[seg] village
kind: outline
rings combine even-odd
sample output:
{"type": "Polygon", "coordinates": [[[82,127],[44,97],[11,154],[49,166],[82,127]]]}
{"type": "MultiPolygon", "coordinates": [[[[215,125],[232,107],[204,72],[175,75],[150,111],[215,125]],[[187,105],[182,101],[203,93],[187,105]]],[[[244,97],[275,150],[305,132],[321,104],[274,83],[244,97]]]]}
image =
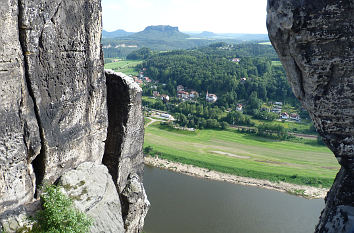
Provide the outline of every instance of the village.
{"type": "MultiPolygon", "coordinates": [[[[187,101],[194,102],[198,102],[198,100],[202,100],[200,94],[194,90],[179,84],[176,88],[176,96],[169,96],[168,94],[157,92],[158,85],[164,86],[167,85],[163,83],[161,84],[157,81],[155,81],[148,77],[144,76],[144,72],[147,70],[144,68],[140,71],[138,76],[134,76],[130,75],[137,84],[141,87],[147,87],[153,89],[151,98],[156,99],[161,99],[165,104],[169,102],[172,98],[174,98],[181,102],[185,102],[187,101]]],[[[283,102],[271,102],[267,103],[267,107],[262,107],[261,110],[269,113],[271,112],[279,115],[277,121],[290,121],[301,122],[301,119],[298,113],[293,112],[289,112],[283,111],[283,102]]],[[[217,102],[218,98],[216,94],[210,93],[206,89],[205,100],[208,103],[213,104],[217,102]]],[[[156,116],[163,119],[168,120],[174,120],[173,116],[166,112],[156,112],[156,116]]],[[[241,112],[243,112],[245,105],[244,103],[237,103],[234,110],[241,112]]],[[[239,58],[235,58],[231,60],[237,63],[241,60],[239,58]]],[[[233,109],[228,108],[224,112],[231,112],[233,109]]],[[[241,78],[241,81],[243,81],[247,78],[241,78]]]]}

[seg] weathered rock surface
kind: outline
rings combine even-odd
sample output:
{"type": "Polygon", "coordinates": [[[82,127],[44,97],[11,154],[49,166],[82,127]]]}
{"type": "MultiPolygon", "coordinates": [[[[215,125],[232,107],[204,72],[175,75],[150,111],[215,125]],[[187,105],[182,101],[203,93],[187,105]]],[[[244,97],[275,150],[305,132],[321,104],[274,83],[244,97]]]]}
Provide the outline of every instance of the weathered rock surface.
{"type": "Polygon", "coordinates": [[[104,141],[106,137],[107,118],[106,113],[105,82],[100,47],[101,21],[101,10],[100,1],[54,1],[47,2],[39,1],[15,1],[10,0],[1,2],[0,14],[1,20],[0,74],[3,81],[1,88],[1,99],[0,112],[1,116],[0,139],[0,166],[1,170],[0,187],[1,200],[0,205],[0,212],[19,206],[32,200],[35,192],[35,182],[40,183],[45,179],[52,181],[56,180],[62,172],[76,166],[83,161],[101,161],[104,149],[104,141]]]}
{"type": "Polygon", "coordinates": [[[117,73],[107,69],[105,72],[107,84],[107,95],[108,117],[109,124],[103,163],[108,167],[109,171],[117,185],[117,189],[120,194],[124,222],[127,232],[137,232],[141,231],[144,223],[144,218],[147,212],[149,205],[142,182],[143,168],[143,152],[142,147],[144,139],[144,121],[141,102],[142,90],[131,78],[121,73],[117,73]]]}
{"type": "Polygon", "coordinates": [[[26,84],[24,64],[22,50],[19,39],[18,16],[18,8],[17,1],[11,1],[9,0],[0,2],[0,78],[1,82],[0,89],[0,213],[13,208],[24,204],[32,200],[34,195],[34,175],[32,166],[28,166],[34,158],[39,152],[41,147],[39,134],[39,130],[33,108],[33,103],[31,98],[28,93],[28,89],[26,84]]]}
{"type": "Polygon", "coordinates": [[[125,232],[122,216],[119,196],[115,186],[106,166],[102,165],[97,165],[91,162],[86,162],[79,165],[77,169],[68,171],[60,178],[59,182],[63,187],[64,191],[63,192],[73,199],[76,207],[82,211],[86,212],[88,216],[91,216],[94,220],[93,226],[91,228],[91,232],[125,232]]]}
{"type": "Polygon", "coordinates": [[[316,232],[351,232],[353,223],[354,191],[354,79],[354,0],[324,0],[268,0],[268,9],[267,24],[269,36],[286,71],[296,97],[300,100],[308,111],[318,131],[328,146],[333,152],[342,167],[331,189],[326,198],[326,207],[322,213],[316,232]]]}
{"type": "MultiPolygon", "coordinates": [[[[142,227],[148,204],[142,183],[143,161],[142,147],[143,141],[143,118],[141,108],[141,90],[121,74],[110,83],[108,100],[110,109],[107,113],[107,89],[103,66],[103,55],[101,49],[101,0],[75,0],[69,1],[55,0],[45,1],[5,0],[0,2],[0,76],[2,83],[0,90],[0,223],[13,227],[22,225],[19,216],[39,207],[33,204],[38,198],[38,185],[44,182],[53,183],[65,173],[75,175],[71,170],[79,167],[75,172],[83,172],[80,164],[88,161],[98,165],[104,162],[113,178],[114,190],[109,184],[109,192],[117,196],[108,198],[105,207],[93,207],[98,211],[90,214],[98,217],[94,232],[110,232],[115,223],[116,230],[111,232],[139,232],[142,227]],[[112,220],[109,229],[104,226],[104,218],[112,220]],[[98,213],[102,209],[106,211],[102,216],[98,213]]],[[[97,174],[91,179],[92,187],[98,188],[105,183],[97,178],[109,178],[101,166],[92,165],[97,174]]],[[[90,205],[85,202],[83,206],[90,205]]]]}
{"type": "Polygon", "coordinates": [[[30,95],[35,103],[34,109],[36,114],[42,143],[42,148],[33,165],[38,180],[44,179],[54,181],[66,170],[74,167],[84,161],[100,161],[103,155],[107,123],[105,89],[105,78],[103,72],[103,62],[101,58],[100,42],[101,32],[101,9],[100,0],[86,0],[64,1],[59,0],[45,1],[23,1],[19,0],[19,15],[20,41],[25,59],[25,74],[30,95]]]}

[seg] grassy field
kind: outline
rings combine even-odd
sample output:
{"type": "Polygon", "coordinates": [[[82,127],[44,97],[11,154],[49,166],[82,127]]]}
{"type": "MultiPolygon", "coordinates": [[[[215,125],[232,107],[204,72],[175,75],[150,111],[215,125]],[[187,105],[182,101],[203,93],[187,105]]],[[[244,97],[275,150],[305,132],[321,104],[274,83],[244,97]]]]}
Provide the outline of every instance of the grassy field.
{"type": "Polygon", "coordinates": [[[200,130],[196,132],[189,132],[171,129],[167,129],[157,123],[153,123],[145,129],[145,142],[144,147],[151,146],[153,149],[153,154],[158,153],[159,157],[175,161],[207,168],[213,170],[249,177],[300,184],[304,184],[321,187],[330,187],[339,168],[338,164],[333,155],[327,147],[284,141],[278,141],[250,135],[239,133],[232,129],[224,131],[214,130],[200,130]]]}
{"type": "Polygon", "coordinates": [[[290,132],[297,132],[307,134],[315,134],[314,132],[310,132],[309,130],[310,126],[311,128],[312,122],[308,121],[297,122],[293,121],[278,121],[280,120],[269,122],[269,121],[254,119],[252,117],[252,120],[255,124],[256,126],[265,123],[272,123],[281,125],[290,132]]]}
{"type": "Polygon", "coordinates": [[[282,65],[280,61],[272,61],[272,65],[275,66],[281,66],[282,65]]]}
{"type": "Polygon", "coordinates": [[[135,70],[136,65],[137,65],[143,62],[139,60],[119,60],[118,62],[114,62],[105,64],[105,69],[111,69],[115,71],[124,73],[128,75],[138,75],[138,71],[135,70]]]}
{"type": "Polygon", "coordinates": [[[271,45],[271,42],[262,42],[260,43],[257,44],[266,45],[271,45]]]}

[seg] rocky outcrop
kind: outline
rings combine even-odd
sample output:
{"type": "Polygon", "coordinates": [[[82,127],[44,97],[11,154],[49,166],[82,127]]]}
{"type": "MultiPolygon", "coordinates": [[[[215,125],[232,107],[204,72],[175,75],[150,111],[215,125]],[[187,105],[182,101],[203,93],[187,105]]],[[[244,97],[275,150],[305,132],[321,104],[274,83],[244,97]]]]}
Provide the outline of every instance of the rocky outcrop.
{"type": "Polygon", "coordinates": [[[84,161],[101,161],[103,155],[107,124],[105,85],[100,47],[101,20],[100,13],[100,1],[53,1],[49,4],[42,1],[15,1],[9,0],[1,3],[1,27],[0,72],[2,83],[0,112],[1,116],[0,143],[0,165],[1,169],[0,188],[1,201],[0,206],[0,212],[17,207],[32,200],[37,186],[45,179],[53,183],[63,172],[76,166],[84,161]]]}
{"type": "Polygon", "coordinates": [[[120,193],[124,221],[127,232],[137,232],[142,229],[149,205],[142,182],[143,168],[143,149],[142,147],[144,139],[144,121],[141,102],[142,91],[138,84],[133,81],[133,79],[121,73],[117,73],[107,69],[105,72],[107,83],[107,95],[108,117],[109,124],[104,155],[103,162],[108,168],[111,175],[116,182],[118,192],[120,193]]]}
{"type": "Polygon", "coordinates": [[[309,113],[317,130],[342,166],[329,193],[326,198],[326,206],[322,213],[316,232],[351,232],[353,223],[354,193],[354,81],[354,71],[353,67],[354,61],[354,32],[353,28],[354,16],[354,2],[350,0],[337,1],[333,0],[324,1],[320,0],[268,0],[268,9],[267,24],[269,36],[286,71],[296,97],[300,100],[309,113]]]}
{"type": "Polygon", "coordinates": [[[35,116],[32,100],[28,93],[25,77],[25,73],[23,55],[21,45],[19,39],[18,16],[18,10],[17,1],[5,1],[1,3],[0,12],[0,78],[2,82],[0,86],[0,172],[0,212],[2,212],[27,203],[33,199],[34,191],[34,185],[32,184],[34,177],[32,166],[27,166],[39,152],[41,147],[39,134],[39,130],[35,116]]]}
{"type": "MultiPolygon", "coordinates": [[[[109,206],[106,210],[112,210],[112,216],[122,213],[121,217],[127,230],[121,228],[120,219],[116,222],[119,226],[114,232],[137,232],[142,229],[143,219],[147,210],[147,201],[142,182],[143,161],[142,156],[143,130],[143,121],[141,109],[141,91],[121,75],[113,82],[113,87],[108,89],[108,106],[113,107],[107,111],[107,95],[106,79],[103,68],[103,55],[101,49],[101,0],[79,0],[67,1],[57,0],[45,1],[5,0],[0,3],[0,78],[2,82],[0,91],[0,222],[7,224],[21,221],[16,217],[20,213],[25,213],[33,209],[38,198],[39,186],[43,183],[55,183],[64,173],[75,175],[69,172],[79,166],[77,172],[83,172],[79,165],[85,162],[92,162],[95,171],[108,179],[104,170],[96,168],[103,160],[109,171],[116,188],[112,192],[120,196],[109,200],[109,206]],[[110,119],[120,119],[117,126],[110,119]],[[117,90],[115,82],[123,84],[117,90]],[[9,217],[16,220],[5,221],[9,217]],[[113,208],[119,208],[113,213],[113,208]]],[[[107,231],[102,222],[93,231],[107,231]]],[[[97,182],[108,182],[91,179],[92,187],[97,182]]]]}
{"type": "Polygon", "coordinates": [[[77,169],[66,172],[59,180],[59,184],[63,186],[63,193],[67,194],[74,202],[75,206],[82,211],[86,212],[88,216],[93,217],[93,225],[91,228],[91,232],[125,232],[121,211],[121,207],[118,193],[116,192],[116,188],[106,166],[102,165],[98,165],[90,162],[86,162],[77,166],[77,169]]]}

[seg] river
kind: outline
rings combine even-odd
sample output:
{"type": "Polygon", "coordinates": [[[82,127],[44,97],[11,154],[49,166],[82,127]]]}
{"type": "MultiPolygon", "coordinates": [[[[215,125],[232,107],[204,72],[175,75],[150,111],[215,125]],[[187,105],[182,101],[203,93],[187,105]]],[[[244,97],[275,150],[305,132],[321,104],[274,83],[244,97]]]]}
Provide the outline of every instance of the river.
{"type": "Polygon", "coordinates": [[[144,232],[147,233],[306,233],[313,232],[324,203],[323,199],[310,200],[285,193],[259,188],[203,179],[189,176],[149,166],[145,166],[144,179],[144,184],[149,200],[152,205],[145,220],[144,232]]]}

